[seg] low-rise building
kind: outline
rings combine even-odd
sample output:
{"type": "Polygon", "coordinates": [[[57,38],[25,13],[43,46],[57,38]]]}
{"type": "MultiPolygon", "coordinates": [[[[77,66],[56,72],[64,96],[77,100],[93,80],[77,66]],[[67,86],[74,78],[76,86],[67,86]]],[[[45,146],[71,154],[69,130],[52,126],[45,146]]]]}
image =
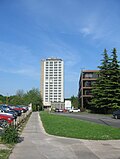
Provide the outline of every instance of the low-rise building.
{"type": "Polygon", "coordinates": [[[70,110],[72,108],[71,101],[72,100],[65,100],[65,110],[70,110]]]}
{"type": "Polygon", "coordinates": [[[89,103],[91,99],[92,95],[92,91],[91,93],[92,88],[92,84],[95,82],[98,77],[98,70],[82,70],[80,75],[79,86],[78,96],[80,100],[81,109],[82,108],[89,108],[89,103]]]}

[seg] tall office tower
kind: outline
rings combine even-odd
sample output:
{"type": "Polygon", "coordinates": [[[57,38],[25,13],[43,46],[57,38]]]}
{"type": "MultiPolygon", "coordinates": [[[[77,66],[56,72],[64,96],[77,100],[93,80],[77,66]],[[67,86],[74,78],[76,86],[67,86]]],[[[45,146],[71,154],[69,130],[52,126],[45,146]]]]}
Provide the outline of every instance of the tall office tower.
{"type": "Polygon", "coordinates": [[[59,102],[57,103],[64,102],[64,64],[62,59],[54,58],[49,58],[45,60],[41,60],[41,78],[40,89],[43,100],[43,103],[44,107],[48,107],[52,105],[50,104],[56,102],[59,102]]]}

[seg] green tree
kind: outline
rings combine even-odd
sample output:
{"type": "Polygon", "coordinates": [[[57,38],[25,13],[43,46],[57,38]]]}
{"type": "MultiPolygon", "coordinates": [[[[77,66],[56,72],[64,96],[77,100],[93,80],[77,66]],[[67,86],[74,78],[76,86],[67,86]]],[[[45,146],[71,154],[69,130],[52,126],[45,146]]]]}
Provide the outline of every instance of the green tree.
{"type": "Polygon", "coordinates": [[[33,89],[27,92],[24,97],[25,104],[27,105],[31,103],[32,103],[33,109],[33,111],[42,110],[43,107],[42,100],[39,89],[33,88],[33,89]]]}
{"type": "Polygon", "coordinates": [[[0,94],[0,104],[5,104],[6,102],[6,97],[0,94]]]}
{"type": "Polygon", "coordinates": [[[78,97],[72,96],[71,99],[72,106],[75,108],[78,108],[79,104],[78,97]]]}
{"type": "Polygon", "coordinates": [[[19,90],[15,93],[17,94],[13,96],[10,96],[9,100],[9,104],[14,105],[30,105],[28,104],[32,103],[33,109],[33,110],[37,111],[38,109],[41,110],[42,110],[43,107],[42,100],[39,89],[34,88],[32,89],[26,93],[25,94],[23,90],[19,90]]]}
{"type": "Polygon", "coordinates": [[[117,56],[117,52],[115,48],[114,48],[112,52],[111,58],[110,61],[111,61],[109,67],[110,67],[108,76],[109,78],[108,82],[109,92],[107,92],[108,94],[108,98],[109,102],[108,106],[112,108],[120,108],[120,69],[119,62],[117,58],[118,58],[117,56]]]}
{"type": "Polygon", "coordinates": [[[24,91],[25,90],[20,89],[18,91],[17,89],[16,96],[17,96],[21,98],[23,98],[25,94],[24,91]]]}
{"type": "Polygon", "coordinates": [[[119,107],[120,95],[119,90],[120,92],[120,80],[119,82],[120,72],[119,67],[117,59],[116,49],[113,49],[112,55],[112,59],[111,57],[110,59],[107,53],[106,49],[104,50],[103,59],[101,65],[101,66],[97,67],[100,69],[99,74],[99,76],[96,82],[93,86],[92,93],[93,97],[91,101],[92,108],[95,110],[106,113],[110,110],[119,107]]]}
{"type": "Polygon", "coordinates": [[[24,105],[24,99],[21,97],[16,95],[14,96],[11,98],[10,97],[9,104],[12,105],[24,105]]]}
{"type": "Polygon", "coordinates": [[[16,105],[24,105],[25,101],[24,100],[24,95],[25,95],[24,91],[19,89],[18,91],[17,89],[16,95],[12,96],[9,97],[9,104],[16,105]]]}
{"type": "Polygon", "coordinates": [[[96,84],[95,82],[93,86],[92,93],[93,97],[90,104],[91,104],[92,108],[96,109],[94,110],[100,110],[98,109],[105,108],[107,106],[108,102],[106,94],[106,90],[105,87],[106,89],[107,77],[107,72],[109,69],[109,58],[107,52],[107,51],[105,48],[103,55],[103,59],[100,61],[102,61],[101,66],[99,66],[97,67],[101,70],[98,73],[99,76],[96,82],[96,84]]]}

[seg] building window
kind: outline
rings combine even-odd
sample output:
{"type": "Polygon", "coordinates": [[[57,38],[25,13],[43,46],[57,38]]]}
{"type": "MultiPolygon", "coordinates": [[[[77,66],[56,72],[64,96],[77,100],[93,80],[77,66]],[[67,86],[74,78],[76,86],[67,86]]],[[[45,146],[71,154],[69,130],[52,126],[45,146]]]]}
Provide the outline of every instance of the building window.
{"type": "Polygon", "coordinates": [[[93,73],[93,78],[98,78],[99,75],[97,73],[93,73]]]}
{"type": "Polygon", "coordinates": [[[53,62],[50,62],[50,66],[53,66],[53,62]]]}
{"type": "Polygon", "coordinates": [[[92,78],[93,76],[93,74],[91,73],[86,73],[82,76],[85,78],[92,78]]]}
{"type": "Polygon", "coordinates": [[[45,98],[45,102],[48,102],[48,98],[45,98]]]}
{"type": "Polygon", "coordinates": [[[91,90],[84,90],[84,95],[91,95],[91,90]]]}
{"type": "Polygon", "coordinates": [[[85,81],[84,86],[87,87],[91,87],[92,85],[91,86],[91,81],[85,81]]]}

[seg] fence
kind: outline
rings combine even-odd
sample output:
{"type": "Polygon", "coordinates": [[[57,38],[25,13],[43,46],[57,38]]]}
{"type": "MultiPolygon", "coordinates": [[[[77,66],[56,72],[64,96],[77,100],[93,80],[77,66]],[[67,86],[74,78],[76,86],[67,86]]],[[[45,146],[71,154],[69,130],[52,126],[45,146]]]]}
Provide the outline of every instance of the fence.
{"type": "MultiPolygon", "coordinates": [[[[15,128],[20,129],[18,128],[22,126],[22,125],[30,115],[32,112],[32,110],[28,110],[27,112],[21,114],[21,116],[19,116],[15,119],[14,120],[12,124],[15,128]]],[[[3,132],[5,127],[9,126],[9,124],[6,124],[7,122],[3,125],[3,127],[0,126],[0,134],[2,134],[2,132],[3,132]]]]}

